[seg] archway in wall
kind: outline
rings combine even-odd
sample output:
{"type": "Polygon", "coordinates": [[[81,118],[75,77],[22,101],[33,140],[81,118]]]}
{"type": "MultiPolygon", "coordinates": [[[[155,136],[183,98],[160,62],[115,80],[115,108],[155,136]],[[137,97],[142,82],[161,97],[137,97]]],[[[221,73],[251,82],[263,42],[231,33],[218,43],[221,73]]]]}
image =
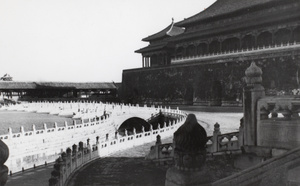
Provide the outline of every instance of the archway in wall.
{"type": "Polygon", "coordinates": [[[269,31],[265,31],[265,32],[260,33],[257,38],[257,46],[261,47],[266,46],[272,45],[272,35],[269,31]]]}
{"type": "Polygon", "coordinates": [[[136,133],[141,133],[142,131],[143,126],[145,131],[149,131],[150,129],[150,124],[143,119],[138,117],[133,117],[126,120],[122,123],[118,129],[118,131],[119,135],[124,136],[125,134],[125,128],[127,131],[129,136],[133,134],[134,127],[136,129],[136,133]]]}
{"type": "Polygon", "coordinates": [[[222,51],[231,51],[238,50],[240,47],[240,40],[237,38],[229,38],[225,40],[222,43],[222,51]]]}
{"type": "Polygon", "coordinates": [[[291,38],[291,31],[288,29],[282,29],[278,30],[275,34],[275,44],[279,44],[283,43],[284,44],[290,42],[291,38]]]}
{"type": "Polygon", "coordinates": [[[246,48],[250,49],[255,47],[255,37],[253,35],[249,34],[245,36],[242,38],[242,44],[241,48],[244,49],[248,49],[246,48]]]}

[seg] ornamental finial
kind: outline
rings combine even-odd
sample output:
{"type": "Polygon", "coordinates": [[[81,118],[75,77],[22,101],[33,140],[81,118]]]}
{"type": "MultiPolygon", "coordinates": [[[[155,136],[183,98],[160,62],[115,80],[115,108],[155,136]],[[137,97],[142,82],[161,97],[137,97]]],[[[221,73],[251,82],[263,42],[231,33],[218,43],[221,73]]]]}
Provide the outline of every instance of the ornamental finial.
{"type": "Polygon", "coordinates": [[[256,62],[252,62],[250,66],[250,67],[247,68],[245,72],[246,78],[246,83],[249,84],[261,84],[262,82],[262,70],[254,63],[256,62]]]}

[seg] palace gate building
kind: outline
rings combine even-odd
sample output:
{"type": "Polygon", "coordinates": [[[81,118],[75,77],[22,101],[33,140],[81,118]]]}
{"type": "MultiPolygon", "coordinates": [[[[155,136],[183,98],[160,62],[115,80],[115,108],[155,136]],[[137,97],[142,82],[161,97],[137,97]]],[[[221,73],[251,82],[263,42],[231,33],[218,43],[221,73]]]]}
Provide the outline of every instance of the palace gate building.
{"type": "Polygon", "coordinates": [[[52,101],[68,101],[89,100],[93,100],[107,102],[113,102],[118,101],[118,89],[115,83],[101,82],[86,82],[82,83],[68,82],[29,82],[7,81],[0,81],[0,101],[4,99],[12,100],[25,101],[39,101],[43,100],[52,101]]]}
{"type": "Polygon", "coordinates": [[[300,0],[219,0],[203,11],[180,22],[173,22],[164,29],[141,40],[149,43],[149,45],[136,51],[142,55],[142,68],[123,70],[122,90],[123,96],[128,102],[173,103],[181,104],[212,105],[241,104],[242,90],[244,83],[244,71],[254,60],[264,73],[262,79],[267,94],[289,94],[294,89],[299,88],[300,50],[300,0]]]}

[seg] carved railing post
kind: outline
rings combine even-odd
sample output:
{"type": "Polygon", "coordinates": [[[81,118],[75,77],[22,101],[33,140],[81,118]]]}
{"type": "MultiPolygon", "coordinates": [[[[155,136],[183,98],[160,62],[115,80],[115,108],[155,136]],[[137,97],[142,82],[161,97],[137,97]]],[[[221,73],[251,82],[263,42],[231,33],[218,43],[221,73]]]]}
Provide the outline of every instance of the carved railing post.
{"type": "Polygon", "coordinates": [[[66,149],[67,159],[68,159],[70,164],[69,165],[68,167],[67,165],[67,174],[70,175],[73,169],[72,168],[72,162],[73,164],[72,157],[72,150],[69,148],[66,149]]]}
{"type": "Polygon", "coordinates": [[[158,145],[162,144],[161,141],[161,137],[162,136],[158,135],[156,137],[156,145],[158,145]]]}
{"type": "Polygon", "coordinates": [[[244,142],[244,118],[241,118],[240,121],[239,133],[238,138],[239,142],[238,140],[239,144],[239,147],[243,146],[244,142]]]}
{"type": "Polygon", "coordinates": [[[142,127],[142,133],[146,132],[145,131],[145,127],[143,125],[142,127]]]}
{"type": "Polygon", "coordinates": [[[245,72],[246,78],[246,86],[244,89],[244,141],[244,145],[251,146],[257,145],[257,130],[256,132],[257,124],[257,100],[265,96],[265,94],[264,87],[261,85],[262,81],[262,71],[259,67],[258,68],[254,62],[252,62],[249,68],[247,68],[245,72]]]}
{"type": "Polygon", "coordinates": [[[36,128],[34,124],[32,126],[33,135],[37,134],[36,133],[36,128]]]}
{"type": "Polygon", "coordinates": [[[212,146],[212,152],[218,152],[218,148],[219,144],[218,140],[218,136],[221,135],[220,128],[220,126],[217,122],[214,126],[214,128],[212,140],[213,143],[212,144],[213,148],[212,146]]]}
{"type": "Polygon", "coordinates": [[[158,159],[161,157],[159,156],[160,154],[160,150],[159,146],[163,143],[161,141],[161,137],[162,136],[158,135],[156,137],[156,143],[154,149],[155,147],[155,158],[158,159]]]}
{"type": "Polygon", "coordinates": [[[96,139],[96,145],[100,144],[99,143],[99,136],[97,136],[96,139]]]}
{"type": "Polygon", "coordinates": [[[115,139],[118,139],[118,131],[115,131],[115,139]]]}
{"type": "Polygon", "coordinates": [[[13,138],[12,137],[13,132],[12,134],[12,128],[10,127],[9,126],[8,131],[9,138],[13,138]]]}
{"type": "Polygon", "coordinates": [[[72,147],[72,153],[75,158],[74,160],[75,162],[74,168],[73,166],[72,170],[76,169],[78,165],[77,164],[77,146],[75,143],[72,147]]]}

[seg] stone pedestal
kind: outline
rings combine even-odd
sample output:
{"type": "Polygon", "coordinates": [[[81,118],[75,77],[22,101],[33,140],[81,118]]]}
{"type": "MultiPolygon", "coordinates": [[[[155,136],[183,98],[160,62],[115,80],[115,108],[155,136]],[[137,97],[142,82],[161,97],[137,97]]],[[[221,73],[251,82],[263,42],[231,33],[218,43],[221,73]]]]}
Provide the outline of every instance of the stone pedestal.
{"type": "Polygon", "coordinates": [[[243,129],[244,135],[244,145],[252,146],[256,146],[257,144],[257,100],[265,96],[265,94],[264,87],[261,85],[262,81],[262,70],[258,67],[256,66],[254,62],[252,62],[250,67],[245,71],[246,79],[247,86],[244,89],[244,131],[243,129]]]}

